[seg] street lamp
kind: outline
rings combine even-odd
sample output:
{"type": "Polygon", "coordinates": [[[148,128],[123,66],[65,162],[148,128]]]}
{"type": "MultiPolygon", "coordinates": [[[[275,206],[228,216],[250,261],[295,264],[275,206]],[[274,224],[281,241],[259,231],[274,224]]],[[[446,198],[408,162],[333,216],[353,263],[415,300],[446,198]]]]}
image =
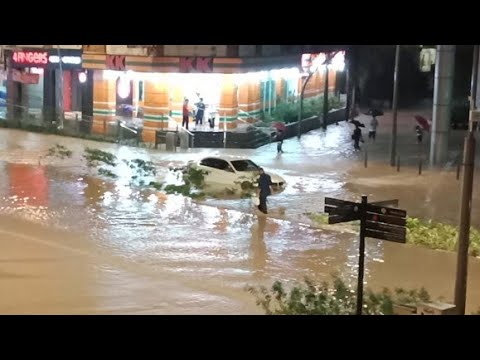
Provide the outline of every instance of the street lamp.
{"type": "MultiPolygon", "coordinates": [[[[298,137],[300,140],[301,134],[301,129],[303,109],[303,103],[305,91],[307,85],[312,76],[324,66],[325,68],[324,102],[323,119],[323,126],[326,130],[326,117],[325,112],[326,110],[328,115],[328,67],[332,65],[332,60],[334,60],[338,52],[332,52],[334,53],[318,54],[306,54],[302,55],[302,67],[304,71],[302,75],[302,87],[300,95],[300,99],[297,123],[298,123],[298,137]]],[[[338,70],[342,71],[344,67],[344,60],[341,60],[343,64],[337,64],[338,70]]]]}
{"type": "Polygon", "coordinates": [[[476,141],[474,135],[474,123],[478,121],[478,115],[476,103],[478,74],[479,56],[479,45],[474,45],[471,86],[470,103],[469,130],[465,138],[464,143],[463,172],[461,191],[461,202],[459,231],[457,255],[457,264],[454,299],[458,315],[465,315],[467,284],[468,262],[468,251],[470,239],[470,232],[472,197],[474,176],[475,152],[476,141]]]}
{"type": "Polygon", "coordinates": [[[60,45],[57,45],[57,50],[59,61],[59,78],[60,82],[59,86],[60,88],[58,92],[59,96],[58,97],[59,113],[60,111],[59,118],[59,122],[58,129],[63,129],[64,123],[64,79],[63,75],[62,58],[61,54],[60,45]]]}
{"type": "Polygon", "coordinates": [[[400,49],[400,45],[396,45],[395,59],[394,76],[394,86],[393,93],[392,110],[393,114],[392,129],[391,148],[391,152],[390,165],[395,167],[395,162],[397,155],[397,114],[398,92],[398,77],[399,69],[400,49]]]}

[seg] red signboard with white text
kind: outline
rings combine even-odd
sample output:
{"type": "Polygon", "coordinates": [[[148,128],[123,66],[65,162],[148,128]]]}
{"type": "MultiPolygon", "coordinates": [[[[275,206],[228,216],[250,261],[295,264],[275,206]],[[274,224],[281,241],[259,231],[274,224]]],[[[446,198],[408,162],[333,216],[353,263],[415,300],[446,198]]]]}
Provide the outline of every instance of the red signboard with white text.
{"type": "Polygon", "coordinates": [[[25,84],[38,84],[39,82],[39,74],[30,73],[26,73],[19,70],[12,69],[10,73],[10,79],[15,82],[19,82],[25,84]]]}
{"type": "Polygon", "coordinates": [[[29,68],[57,69],[60,68],[60,64],[63,69],[82,69],[82,54],[80,50],[64,49],[52,49],[46,50],[36,49],[23,49],[21,50],[14,50],[12,53],[11,62],[11,66],[18,69],[29,68]]]}
{"type": "Polygon", "coordinates": [[[47,51],[27,50],[16,50],[13,52],[12,59],[13,65],[20,67],[46,67],[48,64],[48,60],[49,56],[47,51]]]}

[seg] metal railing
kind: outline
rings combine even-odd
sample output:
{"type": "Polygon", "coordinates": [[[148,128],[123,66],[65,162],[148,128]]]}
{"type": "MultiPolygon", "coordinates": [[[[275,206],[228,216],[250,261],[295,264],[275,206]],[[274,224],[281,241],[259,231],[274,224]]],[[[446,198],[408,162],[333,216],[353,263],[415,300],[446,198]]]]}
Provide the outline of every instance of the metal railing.
{"type": "Polygon", "coordinates": [[[194,143],[195,135],[187,129],[182,127],[179,127],[177,124],[177,132],[179,131],[183,131],[188,134],[189,138],[187,139],[189,139],[188,143],[191,145],[188,145],[192,148],[194,148],[194,143]]]}

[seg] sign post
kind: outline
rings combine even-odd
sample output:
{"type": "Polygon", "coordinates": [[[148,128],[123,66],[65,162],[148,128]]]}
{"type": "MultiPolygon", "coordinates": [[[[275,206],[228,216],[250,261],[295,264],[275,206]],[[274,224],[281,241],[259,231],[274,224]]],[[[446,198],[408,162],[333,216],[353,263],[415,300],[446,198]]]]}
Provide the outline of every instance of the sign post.
{"type": "Polygon", "coordinates": [[[360,220],[361,222],[360,229],[359,260],[358,271],[357,294],[357,302],[356,311],[357,315],[361,315],[363,306],[363,293],[364,271],[365,249],[365,236],[366,214],[366,209],[368,202],[367,196],[362,196],[361,209],[360,207],[361,213],[360,220]]]}
{"type": "Polygon", "coordinates": [[[325,207],[324,211],[329,214],[328,224],[333,224],[346,222],[360,220],[360,227],[357,293],[356,314],[361,316],[363,305],[364,266],[365,260],[365,238],[369,237],[387,241],[402,243],[406,243],[406,223],[407,211],[386,206],[398,206],[398,199],[375,202],[369,204],[367,196],[362,196],[361,202],[358,203],[331,198],[325,198],[325,207]]]}

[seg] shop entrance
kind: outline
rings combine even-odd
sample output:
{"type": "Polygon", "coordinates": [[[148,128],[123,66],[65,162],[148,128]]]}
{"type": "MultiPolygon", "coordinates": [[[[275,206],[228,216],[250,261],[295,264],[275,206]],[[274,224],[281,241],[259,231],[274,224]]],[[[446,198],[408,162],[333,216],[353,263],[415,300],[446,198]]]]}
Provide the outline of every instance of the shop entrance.
{"type": "MultiPolygon", "coordinates": [[[[220,103],[222,74],[172,74],[172,83],[178,87],[183,97],[181,100],[188,99],[189,101],[189,107],[194,114],[198,111],[197,105],[202,98],[205,106],[204,115],[202,121],[203,127],[210,128],[218,126],[220,114],[219,115],[218,110],[220,103]]],[[[196,121],[191,119],[192,122],[196,121]]]]}

